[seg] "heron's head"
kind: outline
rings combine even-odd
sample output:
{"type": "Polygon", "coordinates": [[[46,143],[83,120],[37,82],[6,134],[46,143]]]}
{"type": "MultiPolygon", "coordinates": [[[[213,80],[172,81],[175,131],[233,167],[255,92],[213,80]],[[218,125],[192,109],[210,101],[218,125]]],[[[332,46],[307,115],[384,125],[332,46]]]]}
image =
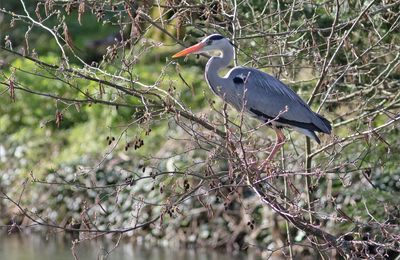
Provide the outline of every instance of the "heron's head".
{"type": "Polygon", "coordinates": [[[176,58],[184,56],[191,54],[196,54],[214,51],[219,50],[221,50],[223,47],[232,45],[232,43],[226,38],[219,34],[213,34],[211,35],[206,37],[200,42],[179,52],[172,56],[172,58],[176,58]]]}

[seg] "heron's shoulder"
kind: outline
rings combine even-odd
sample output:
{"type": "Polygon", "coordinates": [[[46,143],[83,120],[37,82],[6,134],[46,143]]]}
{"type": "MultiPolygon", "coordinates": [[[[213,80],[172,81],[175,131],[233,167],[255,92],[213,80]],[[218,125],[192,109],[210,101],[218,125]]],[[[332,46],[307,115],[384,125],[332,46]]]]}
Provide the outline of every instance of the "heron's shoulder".
{"type": "Polygon", "coordinates": [[[244,82],[253,82],[250,84],[254,87],[259,87],[263,88],[267,85],[272,85],[276,87],[286,87],[284,84],[274,77],[265,72],[254,68],[239,66],[233,68],[226,74],[225,78],[229,80],[233,81],[234,84],[239,85],[244,84],[244,82]]]}
{"type": "Polygon", "coordinates": [[[245,83],[248,77],[251,73],[251,69],[249,68],[244,67],[240,66],[237,66],[228,71],[228,72],[225,76],[225,78],[232,82],[236,85],[241,85],[245,83]]]}
{"type": "Polygon", "coordinates": [[[234,67],[227,72],[226,77],[231,77],[244,72],[245,71],[247,71],[251,68],[248,68],[240,66],[235,66],[237,67],[234,67]]]}
{"type": "MultiPolygon", "coordinates": [[[[232,79],[239,76],[240,77],[247,77],[254,73],[254,75],[258,74],[258,70],[253,68],[245,67],[241,66],[237,66],[228,71],[225,77],[225,78],[229,78],[232,79]]],[[[259,74],[258,76],[260,76],[259,74]]]]}
{"type": "Polygon", "coordinates": [[[245,74],[249,76],[252,75],[255,77],[262,78],[267,78],[270,80],[275,80],[280,81],[271,75],[265,72],[255,68],[241,66],[237,66],[233,68],[226,74],[227,79],[229,77],[231,77],[232,78],[240,74],[245,74]]]}

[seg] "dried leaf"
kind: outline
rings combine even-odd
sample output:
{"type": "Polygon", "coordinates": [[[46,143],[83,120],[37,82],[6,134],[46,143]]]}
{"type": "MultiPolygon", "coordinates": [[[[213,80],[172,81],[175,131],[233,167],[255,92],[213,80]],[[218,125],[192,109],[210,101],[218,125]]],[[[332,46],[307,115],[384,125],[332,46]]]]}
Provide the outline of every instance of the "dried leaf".
{"type": "Polygon", "coordinates": [[[54,4],[54,0],[46,0],[44,4],[45,10],[46,17],[47,15],[48,17],[50,13],[53,9],[54,4]]]}
{"type": "Polygon", "coordinates": [[[65,8],[65,12],[69,15],[71,14],[72,4],[72,2],[70,1],[66,4],[65,8]]]}
{"type": "Polygon", "coordinates": [[[57,110],[55,116],[55,122],[58,128],[59,128],[63,119],[63,115],[62,112],[61,112],[57,110]]]}
{"type": "Polygon", "coordinates": [[[69,32],[68,28],[65,22],[63,25],[63,32],[65,39],[66,42],[68,46],[69,46],[72,50],[74,46],[73,43],[71,35],[69,32]]]}
{"type": "Polygon", "coordinates": [[[15,90],[14,79],[12,78],[11,77],[9,85],[10,95],[12,101],[15,102],[15,90]]]}
{"type": "Polygon", "coordinates": [[[99,85],[99,97],[102,98],[104,93],[105,93],[104,87],[100,82],[99,85]]]}
{"type": "Polygon", "coordinates": [[[75,103],[75,107],[78,113],[79,111],[80,113],[80,104],[79,103],[75,103]]]}
{"type": "Polygon", "coordinates": [[[42,18],[40,14],[40,8],[39,8],[41,3],[38,3],[35,10],[35,13],[39,21],[42,21],[42,18]]]}
{"type": "Polygon", "coordinates": [[[7,36],[6,34],[5,39],[5,47],[10,49],[10,50],[14,49],[12,47],[12,42],[8,34],[7,36]]]}
{"type": "Polygon", "coordinates": [[[85,11],[85,1],[83,0],[81,0],[78,7],[78,21],[80,25],[82,25],[81,18],[83,13],[84,15],[85,11]]]}

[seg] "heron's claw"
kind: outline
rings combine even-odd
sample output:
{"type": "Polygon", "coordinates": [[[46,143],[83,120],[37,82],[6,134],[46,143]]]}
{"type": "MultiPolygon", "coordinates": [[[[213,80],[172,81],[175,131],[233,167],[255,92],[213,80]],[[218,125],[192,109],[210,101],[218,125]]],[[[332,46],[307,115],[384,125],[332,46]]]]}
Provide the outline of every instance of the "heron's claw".
{"type": "Polygon", "coordinates": [[[272,162],[268,159],[265,160],[260,164],[257,159],[253,158],[250,158],[247,163],[248,169],[252,172],[254,173],[252,177],[253,181],[258,182],[262,180],[264,178],[268,179],[272,177],[274,175],[276,168],[272,162]]]}
{"type": "Polygon", "coordinates": [[[268,176],[272,175],[274,171],[274,167],[270,161],[269,160],[265,160],[258,168],[259,171],[261,172],[265,172],[267,175],[268,176]]]}

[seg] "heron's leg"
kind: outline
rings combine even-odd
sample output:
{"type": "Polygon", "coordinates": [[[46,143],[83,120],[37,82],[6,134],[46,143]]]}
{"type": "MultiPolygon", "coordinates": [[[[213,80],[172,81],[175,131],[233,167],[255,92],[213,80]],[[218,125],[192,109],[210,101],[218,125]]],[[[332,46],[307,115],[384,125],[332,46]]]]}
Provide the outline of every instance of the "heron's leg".
{"type": "Polygon", "coordinates": [[[269,161],[274,158],[275,155],[280,149],[283,145],[286,140],[286,139],[282,131],[278,128],[274,128],[276,135],[276,142],[272,150],[266,160],[269,161]]]}
{"type": "Polygon", "coordinates": [[[271,159],[272,160],[276,154],[280,149],[283,145],[286,139],[282,131],[278,128],[275,128],[274,126],[274,128],[276,135],[276,141],[274,146],[266,160],[261,164],[260,169],[264,170],[268,172],[268,165],[271,159]]]}

